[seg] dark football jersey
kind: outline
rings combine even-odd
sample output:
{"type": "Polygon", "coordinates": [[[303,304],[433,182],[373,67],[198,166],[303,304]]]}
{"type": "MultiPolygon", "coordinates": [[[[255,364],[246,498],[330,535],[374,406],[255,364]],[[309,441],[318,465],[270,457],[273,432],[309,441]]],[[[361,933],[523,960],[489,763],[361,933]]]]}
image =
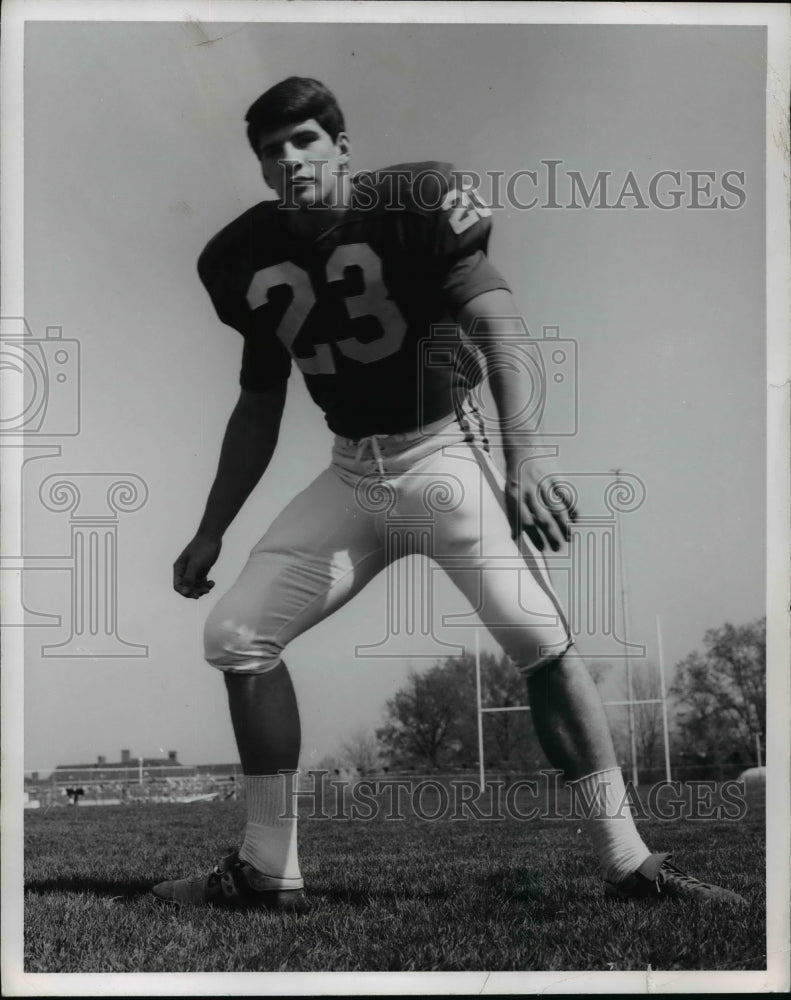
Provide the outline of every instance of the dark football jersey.
{"type": "Polygon", "coordinates": [[[290,210],[270,201],[254,206],[212,238],[198,261],[199,273],[220,318],[245,337],[240,382],[247,391],[263,391],[287,379],[293,360],[301,370],[312,398],[324,410],[329,428],[347,438],[412,430],[448,415],[481,373],[473,352],[457,332],[448,336],[448,324],[455,311],[482,292],[509,287],[485,256],[492,222],[489,211],[473,193],[456,187],[451,165],[432,162],[400,165],[354,178],[349,206],[336,225],[314,240],[294,236],[287,223],[290,210]],[[432,350],[432,330],[443,323],[442,350],[432,350]]]}

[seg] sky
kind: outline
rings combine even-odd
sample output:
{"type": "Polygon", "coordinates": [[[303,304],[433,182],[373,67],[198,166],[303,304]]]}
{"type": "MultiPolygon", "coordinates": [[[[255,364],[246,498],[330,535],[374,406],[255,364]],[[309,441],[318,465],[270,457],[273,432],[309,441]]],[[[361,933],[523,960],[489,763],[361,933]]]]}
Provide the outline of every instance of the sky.
{"type": "MultiPolygon", "coordinates": [[[[172,591],[171,564],[197,528],[214,472],[224,427],[238,393],[241,337],[218,321],[196,274],[196,257],[214,232],[268,194],[244,135],[244,111],[260,93],[289,74],[317,76],[335,92],[345,112],[356,170],[415,160],[444,160],[482,175],[534,170],[545,201],[548,160],[559,161],[558,207],[494,208],[490,256],[509,281],[533,337],[554,326],[576,349],[576,403],[553,397],[552,420],[576,406],[576,433],[557,438],[560,466],[581,485],[581,510],[593,518],[606,513],[601,496],[616,467],[641,485],[645,500],[621,519],[630,637],[656,662],[656,615],[661,617],[667,669],[700,645],[706,629],[761,618],[766,606],[764,134],[765,31],[757,27],[367,24],[205,24],[191,20],[158,23],[29,23],[26,30],[24,315],[35,340],[60,326],[71,373],[65,384],[52,381],[41,432],[27,437],[22,488],[25,608],[25,768],[119,758],[121,747],[151,757],[176,749],[184,763],[236,760],[222,679],[202,658],[202,625],[215,599],[232,584],[252,547],[281,508],[328,464],[331,436],[294,371],[276,459],[225,537],[212,596],[189,602],[172,591]],[[72,567],[70,501],[57,481],[77,482],[83,500],[77,514],[114,548],[115,572],[92,570],[113,595],[116,633],[105,648],[89,637],[69,643],[78,573],[72,567]],[[569,176],[575,170],[590,184],[604,170],[613,203],[631,170],[644,201],[659,171],[681,172],[682,205],[671,211],[625,197],[622,208],[567,208],[569,176]],[[699,203],[723,196],[736,207],[693,208],[691,170],[714,174],[699,203]],[[113,482],[133,483],[113,508],[105,501],[113,482]]],[[[315,763],[356,728],[373,728],[411,668],[423,669],[448,646],[471,645],[471,629],[441,624],[444,615],[467,613],[460,594],[434,574],[434,635],[387,638],[385,576],[332,618],[292,644],[287,656],[303,714],[303,762],[315,763]]],[[[601,635],[579,637],[582,654],[622,665],[601,635]]],[[[565,593],[569,564],[557,560],[558,592],[565,593]]],[[[38,354],[54,372],[56,346],[46,345],[38,354]]],[[[533,193],[524,180],[517,195],[526,202],[533,193]]]]}

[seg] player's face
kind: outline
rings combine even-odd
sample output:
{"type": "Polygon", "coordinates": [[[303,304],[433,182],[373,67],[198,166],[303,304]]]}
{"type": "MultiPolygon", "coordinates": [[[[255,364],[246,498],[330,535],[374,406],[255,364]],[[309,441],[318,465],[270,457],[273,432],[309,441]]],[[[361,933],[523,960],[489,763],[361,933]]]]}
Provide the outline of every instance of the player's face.
{"type": "Polygon", "coordinates": [[[350,148],[348,137],[343,131],[334,140],[313,118],[268,132],[260,133],[257,150],[265,182],[274,190],[285,204],[300,207],[337,205],[336,195],[349,158],[350,148]]]}

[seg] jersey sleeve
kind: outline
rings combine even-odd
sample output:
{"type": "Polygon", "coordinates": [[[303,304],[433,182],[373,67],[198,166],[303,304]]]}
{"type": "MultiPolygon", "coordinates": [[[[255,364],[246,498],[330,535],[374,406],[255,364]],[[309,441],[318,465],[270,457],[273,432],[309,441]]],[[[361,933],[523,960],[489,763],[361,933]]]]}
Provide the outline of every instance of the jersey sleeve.
{"type": "Polygon", "coordinates": [[[444,274],[442,280],[442,291],[444,299],[452,311],[456,311],[479,295],[489,291],[500,289],[510,291],[510,286],[481,249],[464,257],[454,263],[444,274]]]}
{"type": "Polygon", "coordinates": [[[435,164],[420,183],[420,199],[426,209],[422,219],[422,233],[423,250],[430,258],[430,265],[436,273],[444,299],[451,310],[456,310],[481,293],[498,289],[510,290],[508,284],[486,255],[492,228],[492,213],[474,189],[463,184],[463,176],[446,164],[435,164]]]}
{"type": "Polygon", "coordinates": [[[228,247],[223,245],[222,234],[218,235],[205,248],[198,261],[199,276],[210,297],[219,319],[224,323],[241,333],[244,339],[239,383],[242,389],[253,392],[263,392],[287,380],[291,370],[291,357],[283,344],[274,336],[268,336],[266,331],[255,327],[252,314],[245,299],[243,288],[234,277],[243,273],[243,267],[234,267],[229,261],[228,247]]]}

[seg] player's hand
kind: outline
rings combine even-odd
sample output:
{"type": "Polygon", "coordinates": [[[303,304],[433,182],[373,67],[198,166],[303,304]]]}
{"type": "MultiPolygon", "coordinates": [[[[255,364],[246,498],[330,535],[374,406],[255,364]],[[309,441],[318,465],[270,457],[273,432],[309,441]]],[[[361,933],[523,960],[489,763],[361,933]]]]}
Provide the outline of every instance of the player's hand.
{"type": "Polygon", "coordinates": [[[570,526],[577,518],[577,513],[566,492],[554,490],[553,469],[546,463],[539,460],[532,460],[521,463],[518,474],[508,474],[505,489],[505,501],[512,537],[516,540],[524,531],[539,551],[543,551],[547,542],[553,551],[558,551],[564,541],[568,542],[570,538],[570,526]]]}
{"type": "Polygon", "coordinates": [[[219,556],[221,548],[221,540],[198,534],[191,540],[175,562],[173,568],[173,585],[175,590],[184,597],[197,599],[209,592],[214,586],[214,581],[207,579],[207,575],[219,556]]]}

